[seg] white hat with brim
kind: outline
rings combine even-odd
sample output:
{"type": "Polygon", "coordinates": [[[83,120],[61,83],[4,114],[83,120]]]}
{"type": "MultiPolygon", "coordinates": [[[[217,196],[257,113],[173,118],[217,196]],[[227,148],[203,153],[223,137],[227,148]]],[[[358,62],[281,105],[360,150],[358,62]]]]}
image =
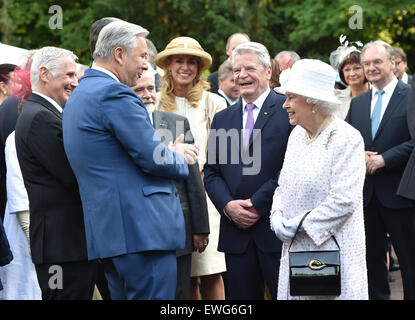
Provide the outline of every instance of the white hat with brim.
{"type": "Polygon", "coordinates": [[[189,55],[199,57],[201,60],[201,71],[205,71],[211,66],[212,62],[212,58],[210,54],[205,51],[201,46],[198,41],[192,38],[188,37],[179,37],[174,39],[167,45],[165,49],[157,55],[155,61],[157,66],[164,69],[168,68],[168,57],[174,55],[189,55]]]}
{"type": "Polygon", "coordinates": [[[312,98],[331,103],[337,104],[341,104],[340,100],[335,96],[334,89],[336,78],[336,72],[331,66],[319,60],[311,59],[303,59],[294,63],[291,69],[284,70],[281,74],[280,79],[281,86],[274,89],[277,92],[281,94],[286,95],[287,92],[297,94],[306,97],[312,98]]]}

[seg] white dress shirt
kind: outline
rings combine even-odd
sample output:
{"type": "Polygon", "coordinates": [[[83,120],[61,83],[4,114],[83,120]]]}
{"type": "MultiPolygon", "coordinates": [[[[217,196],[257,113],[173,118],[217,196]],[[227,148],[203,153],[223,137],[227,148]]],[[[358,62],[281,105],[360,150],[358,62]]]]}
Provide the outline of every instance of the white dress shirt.
{"type": "Polygon", "coordinates": [[[218,93],[224,97],[226,99],[230,106],[236,103],[238,99],[234,100],[234,101],[229,98],[223,91],[224,90],[218,89],[218,93]]]}
{"type": "Polygon", "coordinates": [[[61,114],[62,112],[62,108],[56,101],[49,97],[36,91],[32,91],[32,93],[36,94],[42,97],[52,104],[61,114]]]}
{"type": "MultiPolygon", "coordinates": [[[[382,107],[381,114],[379,122],[380,123],[382,119],[389,102],[392,96],[396,86],[399,80],[395,77],[393,77],[393,80],[387,85],[382,89],[386,92],[382,95],[382,107]]],[[[374,87],[372,89],[371,111],[371,118],[373,113],[375,105],[378,99],[378,95],[375,93],[379,90],[374,87]]]]}
{"type": "MultiPolygon", "coordinates": [[[[254,123],[256,122],[257,118],[262,107],[265,101],[271,90],[270,88],[267,88],[256,100],[252,102],[252,103],[257,107],[253,109],[254,123]]],[[[247,103],[242,97],[242,108],[243,116],[242,129],[245,129],[246,122],[247,120],[248,112],[245,108],[245,107],[247,103]]]]}
{"type": "Polygon", "coordinates": [[[404,72],[401,78],[401,82],[402,81],[406,84],[408,84],[408,79],[409,81],[408,76],[409,75],[405,72],[404,72]]]}
{"type": "Polygon", "coordinates": [[[95,64],[93,64],[91,68],[92,69],[94,69],[105,73],[113,78],[117,81],[120,82],[118,78],[110,71],[102,67],[98,66],[95,64]]]}

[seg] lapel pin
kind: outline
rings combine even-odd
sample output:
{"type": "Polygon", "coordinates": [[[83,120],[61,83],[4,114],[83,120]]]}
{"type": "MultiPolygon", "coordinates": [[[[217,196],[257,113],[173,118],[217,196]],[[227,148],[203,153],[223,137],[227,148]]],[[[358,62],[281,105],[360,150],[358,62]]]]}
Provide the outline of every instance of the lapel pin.
{"type": "Polygon", "coordinates": [[[268,112],[264,112],[264,115],[268,115],[268,112]]]}

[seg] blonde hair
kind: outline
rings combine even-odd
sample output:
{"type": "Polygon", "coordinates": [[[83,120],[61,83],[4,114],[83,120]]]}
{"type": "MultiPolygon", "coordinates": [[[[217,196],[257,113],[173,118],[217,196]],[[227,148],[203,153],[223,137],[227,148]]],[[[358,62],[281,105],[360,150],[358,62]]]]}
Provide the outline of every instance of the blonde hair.
{"type": "MultiPolygon", "coordinates": [[[[159,109],[169,112],[173,112],[176,108],[173,79],[171,72],[167,68],[163,68],[164,72],[161,85],[160,91],[161,93],[159,101],[159,109]]],[[[201,63],[198,57],[198,72],[193,82],[193,87],[187,93],[185,97],[193,108],[198,108],[198,103],[202,97],[204,91],[208,91],[210,88],[210,84],[206,80],[205,74],[201,71],[201,63]]],[[[171,59],[171,56],[166,59],[171,59]]]]}

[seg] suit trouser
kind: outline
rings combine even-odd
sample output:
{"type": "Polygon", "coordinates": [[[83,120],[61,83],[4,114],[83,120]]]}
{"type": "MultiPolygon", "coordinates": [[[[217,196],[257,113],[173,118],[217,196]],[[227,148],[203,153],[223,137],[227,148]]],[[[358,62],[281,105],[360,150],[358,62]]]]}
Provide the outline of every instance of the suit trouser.
{"type": "Polygon", "coordinates": [[[177,285],[175,295],[175,300],[189,300],[190,296],[190,285],[191,265],[192,253],[181,256],[177,256],[177,285]]]}
{"type": "Polygon", "coordinates": [[[110,258],[103,259],[103,263],[105,275],[108,281],[108,286],[112,300],[174,300],[177,278],[177,272],[176,251],[147,251],[122,255],[110,258]]]}
{"type": "Polygon", "coordinates": [[[264,253],[258,248],[253,240],[251,240],[245,252],[241,254],[231,254],[225,253],[227,272],[227,281],[229,292],[229,298],[232,300],[264,300],[264,282],[268,286],[272,299],[277,299],[278,280],[281,252],[264,253]]]}
{"type": "Polygon", "coordinates": [[[97,270],[97,261],[81,261],[79,262],[51,263],[35,264],[38,281],[42,294],[42,300],[92,300],[97,270]]]}
{"type": "Polygon", "coordinates": [[[364,211],[366,238],[366,244],[369,292],[369,298],[372,300],[386,300],[390,299],[389,275],[386,261],[387,241],[387,233],[389,234],[399,262],[400,263],[404,293],[404,299],[415,299],[415,208],[405,209],[393,209],[384,207],[374,194],[372,199],[364,211]]]}

